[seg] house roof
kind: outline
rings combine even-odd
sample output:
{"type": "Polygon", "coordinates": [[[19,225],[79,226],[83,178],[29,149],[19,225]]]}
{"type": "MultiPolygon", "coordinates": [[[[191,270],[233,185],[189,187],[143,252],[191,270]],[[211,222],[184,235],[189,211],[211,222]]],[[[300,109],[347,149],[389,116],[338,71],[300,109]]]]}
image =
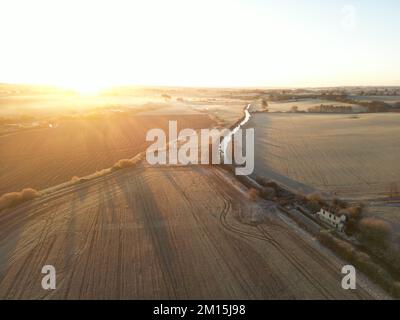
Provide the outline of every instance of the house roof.
{"type": "Polygon", "coordinates": [[[340,214],[340,209],[332,207],[326,208],[328,207],[324,207],[320,208],[323,209],[323,210],[332,214],[339,217],[343,215],[344,214],[340,214]]]}

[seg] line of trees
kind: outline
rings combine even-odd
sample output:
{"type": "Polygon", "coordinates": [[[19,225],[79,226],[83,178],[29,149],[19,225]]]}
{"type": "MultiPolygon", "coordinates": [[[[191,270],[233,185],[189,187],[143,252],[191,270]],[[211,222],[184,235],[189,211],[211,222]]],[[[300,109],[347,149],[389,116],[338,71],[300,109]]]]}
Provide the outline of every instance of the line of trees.
{"type": "Polygon", "coordinates": [[[329,105],[325,105],[321,104],[320,106],[316,106],[308,108],[308,112],[317,113],[351,113],[353,110],[351,106],[341,106],[329,105]]]}

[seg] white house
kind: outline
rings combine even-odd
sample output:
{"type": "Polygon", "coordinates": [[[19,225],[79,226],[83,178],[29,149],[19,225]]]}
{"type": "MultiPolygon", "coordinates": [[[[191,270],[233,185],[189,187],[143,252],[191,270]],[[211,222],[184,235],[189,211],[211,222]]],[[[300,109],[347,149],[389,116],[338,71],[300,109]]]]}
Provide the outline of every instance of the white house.
{"type": "Polygon", "coordinates": [[[320,219],[334,228],[341,232],[345,231],[344,230],[345,223],[347,219],[346,215],[342,214],[343,215],[338,215],[321,208],[321,210],[315,214],[318,216],[319,220],[320,219]]]}

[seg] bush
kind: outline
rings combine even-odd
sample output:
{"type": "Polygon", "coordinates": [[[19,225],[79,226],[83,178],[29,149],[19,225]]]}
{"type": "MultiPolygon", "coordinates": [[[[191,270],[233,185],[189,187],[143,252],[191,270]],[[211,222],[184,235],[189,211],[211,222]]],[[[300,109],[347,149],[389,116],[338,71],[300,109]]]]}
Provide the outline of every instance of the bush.
{"type": "Polygon", "coordinates": [[[249,199],[254,201],[255,200],[259,197],[259,192],[258,190],[254,188],[250,188],[248,192],[247,191],[247,195],[249,199]]]}
{"type": "Polygon", "coordinates": [[[71,182],[75,183],[76,182],[80,182],[81,180],[81,178],[77,176],[73,176],[71,179],[71,182]]]}
{"type": "Polygon", "coordinates": [[[278,184],[275,181],[271,180],[268,179],[262,176],[257,176],[256,175],[255,180],[258,184],[262,186],[266,186],[271,187],[275,189],[279,188],[278,184]]]}
{"type": "Polygon", "coordinates": [[[348,217],[345,227],[345,233],[350,236],[354,235],[357,232],[358,228],[358,221],[361,219],[362,215],[363,206],[359,204],[343,209],[342,208],[339,212],[340,215],[344,214],[348,217]]]}
{"type": "Polygon", "coordinates": [[[93,177],[97,177],[104,176],[106,174],[110,173],[112,171],[111,168],[106,168],[108,169],[104,169],[96,171],[95,173],[89,176],[89,178],[93,177]]]}
{"type": "Polygon", "coordinates": [[[332,235],[329,231],[325,230],[321,230],[317,238],[320,242],[326,246],[339,254],[344,258],[350,261],[352,261],[353,257],[354,257],[355,251],[354,247],[350,244],[349,243],[339,239],[332,235]]]}
{"type": "Polygon", "coordinates": [[[336,238],[334,238],[335,246],[337,247],[337,251],[341,254],[341,256],[347,260],[351,261],[354,258],[355,250],[353,246],[347,242],[341,240],[336,238]]]}
{"type": "Polygon", "coordinates": [[[333,236],[329,231],[325,230],[321,230],[317,237],[321,243],[335,252],[348,261],[352,263],[363,272],[367,274],[386,288],[394,293],[400,289],[397,284],[394,285],[393,279],[389,273],[379,265],[374,262],[369,255],[363,252],[356,251],[355,247],[349,243],[339,239],[333,236]]]}
{"type": "Polygon", "coordinates": [[[381,219],[368,217],[361,219],[358,225],[358,228],[360,232],[361,237],[368,240],[376,241],[380,243],[385,243],[389,239],[392,232],[392,229],[389,223],[381,219]]]}
{"type": "Polygon", "coordinates": [[[270,187],[274,189],[276,192],[279,188],[279,185],[274,181],[268,181],[265,185],[266,187],[270,187]]]}
{"type": "Polygon", "coordinates": [[[262,106],[265,110],[268,106],[268,103],[266,99],[262,99],[262,106]]]}
{"type": "Polygon", "coordinates": [[[332,248],[332,243],[333,237],[330,232],[329,230],[320,230],[319,234],[317,235],[317,239],[323,244],[330,248],[332,248]]]}
{"type": "Polygon", "coordinates": [[[372,262],[372,261],[369,255],[363,252],[356,252],[354,258],[354,259],[358,264],[360,268],[364,271],[368,272],[373,271],[372,262]]]}
{"type": "Polygon", "coordinates": [[[322,206],[326,204],[324,199],[318,194],[314,193],[312,194],[306,196],[308,197],[306,197],[308,201],[312,202],[317,203],[322,206]]]}
{"type": "Polygon", "coordinates": [[[113,171],[129,167],[134,166],[132,165],[136,164],[136,161],[135,161],[131,159],[121,159],[113,165],[112,170],[113,171]]]}
{"type": "Polygon", "coordinates": [[[265,198],[263,199],[271,200],[275,199],[277,195],[275,189],[274,189],[270,187],[263,187],[260,193],[261,197],[265,198]]]}
{"type": "Polygon", "coordinates": [[[340,208],[343,209],[348,207],[348,204],[344,201],[340,199],[336,198],[335,197],[332,201],[332,206],[336,208],[340,208]]]}
{"type": "Polygon", "coordinates": [[[256,175],[255,180],[258,184],[262,186],[266,186],[266,184],[270,181],[266,178],[261,176],[257,176],[256,175]]]}
{"type": "Polygon", "coordinates": [[[315,213],[318,211],[323,207],[327,206],[327,204],[325,200],[323,199],[321,195],[314,193],[309,195],[308,194],[305,198],[306,202],[306,204],[305,204],[308,209],[314,213],[315,213]]]}
{"type": "Polygon", "coordinates": [[[347,215],[349,219],[359,220],[361,217],[363,209],[363,206],[361,205],[354,205],[345,209],[347,215]]]}
{"type": "Polygon", "coordinates": [[[399,298],[400,298],[400,282],[397,281],[392,284],[392,290],[391,290],[394,297],[399,298]]]}
{"type": "Polygon", "coordinates": [[[303,204],[306,203],[307,199],[305,195],[301,194],[300,195],[299,193],[295,195],[295,201],[296,201],[303,204]]]}
{"type": "Polygon", "coordinates": [[[312,213],[316,213],[316,212],[320,211],[320,210],[322,207],[318,202],[314,201],[308,201],[306,205],[306,206],[312,213]]]}
{"type": "Polygon", "coordinates": [[[350,219],[346,222],[345,226],[345,230],[344,230],[346,235],[351,236],[355,235],[358,225],[357,227],[357,223],[354,219],[350,219]]]}
{"type": "Polygon", "coordinates": [[[391,241],[388,245],[384,250],[378,248],[380,256],[384,259],[385,263],[386,262],[395,268],[396,270],[400,275],[400,245],[395,241],[391,241]]]}
{"type": "Polygon", "coordinates": [[[372,279],[376,281],[389,290],[392,289],[393,279],[389,273],[379,265],[372,260],[369,255],[362,252],[357,252],[355,256],[354,262],[359,269],[363,272],[369,275],[372,279]]]}
{"type": "Polygon", "coordinates": [[[13,207],[19,204],[33,199],[39,196],[39,192],[34,189],[30,188],[26,188],[19,192],[15,192],[7,193],[1,196],[0,199],[0,210],[7,208],[13,207]]]}

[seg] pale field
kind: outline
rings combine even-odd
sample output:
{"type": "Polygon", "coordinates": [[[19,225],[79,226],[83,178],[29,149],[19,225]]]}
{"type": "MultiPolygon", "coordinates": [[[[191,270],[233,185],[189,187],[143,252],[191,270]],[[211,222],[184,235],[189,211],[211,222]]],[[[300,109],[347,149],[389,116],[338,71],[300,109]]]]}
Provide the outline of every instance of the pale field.
{"type": "Polygon", "coordinates": [[[290,100],[292,101],[272,102],[268,102],[268,108],[270,112],[285,112],[290,111],[293,106],[297,106],[299,111],[306,111],[312,107],[319,106],[322,104],[326,105],[341,106],[349,106],[353,108],[353,112],[364,112],[365,108],[361,106],[354,104],[345,103],[332,101],[328,100],[318,99],[301,99],[297,101],[290,100]]]}
{"type": "Polygon", "coordinates": [[[95,179],[58,189],[19,207],[0,212],[0,298],[5,299],[365,299],[389,298],[361,275],[357,274],[357,290],[345,290],[341,288],[341,268],[346,263],[320,247],[316,241],[282,217],[272,203],[251,201],[246,195],[246,189],[235,181],[225,172],[215,167],[194,166],[176,167],[150,167],[140,163],[137,167],[125,169],[95,179]],[[44,264],[53,264],[57,273],[57,289],[48,291],[41,289],[41,269],[44,264]],[[251,224],[242,222],[254,221],[255,216],[261,224],[251,224]]]}
{"type": "Polygon", "coordinates": [[[330,115],[282,114],[257,114],[249,121],[249,126],[255,126],[256,130],[256,163],[255,172],[269,176],[295,189],[308,193],[316,191],[321,191],[344,198],[359,199],[364,199],[385,197],[389,191],[391,182],[400,185],[400,114],[392,114],[330,115]]]}

